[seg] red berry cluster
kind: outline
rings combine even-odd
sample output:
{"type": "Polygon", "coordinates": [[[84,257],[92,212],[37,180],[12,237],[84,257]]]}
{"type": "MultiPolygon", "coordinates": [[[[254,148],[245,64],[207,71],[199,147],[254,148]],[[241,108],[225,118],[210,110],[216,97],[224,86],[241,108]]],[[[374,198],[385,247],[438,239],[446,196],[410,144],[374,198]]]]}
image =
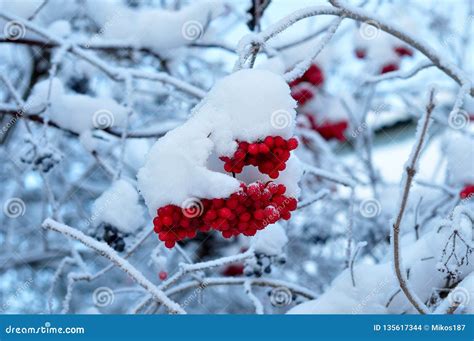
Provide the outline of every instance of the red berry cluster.
{"type": "Polygon", "coordinates": [[[318,123],[313,115],[307,113],[303,115],[305,115],[308,120],[308,124],[309,128],[319,133],[323,138],[327,140],[336,139],[342,142],[346,141],[345,131],[347,130],[348,126],[348,120],[341,120],[328,122],[318,123]]]}
{"type": "Polygon", "coordinates": [[[324,81],[324,75],[322,71],[316,64],[312,64],[301,77],[293,81],[288,86],[293,87],[303,82],[306,82],[311,84],[315,86],[321,86],[324,81]]]}
{"type": "Polygon", "coordinates": [[[239,191],[232,194],[227,198],[207,199],[202,199],[202,208],[199,215],[194,215],[187,214],[186,210],[174,205],[169,205],[162,207],[157,210],[158,215],[153,220],[155,232],[159,235],[159,239],[165,242],[165,246],[169,248],[174,247],[175,243],[186,238],[193,238],[198,231],[207,232],[212,228],[220,232],[225,239],[242,234],[249,236],[255,235],[258,230],[264,229],[267,225],[272,224],[281,219],[289,220],[292,212],[297,208],[297,199],[285,195],[286,187],[281,184],[256,182],[248,185],[242,183],[239,191]]]}
{"type": "Polygon", "coordinates": [[[291,94],[293,98],[297,101],[299,105],[304,105],[308,101],[315,97],[314,87],[318,87],[322,85],[324,81],[324,75],[322,71],[316,64],[312,64],[304,74],[299,78],[289,83],[291,90],[291,94]]]}
{"type": "MultiPolygon", "coordinates": [[[[393,50],[397,56],[401,58],[405,57],[409,57],[413,56],[413,50],[406,46],[401,45],[399,46],[393,46],[393,50]]],[[[389,62],[382,65],[379,70],[379,74],[383,74],[399,70],[399,60],[394,62],[389,62]]],[[[354,52],[358,59],[365,59],[367,55],[367,50],[364,48],[356,48],[354,52]]]]}
{"type": "Polygon", "coordinates": [[[238,147],[232,157],[220,157],[221,160],[225,162],[224,167],[226,172],[241,173],[244,166],[251,165],[257,167],[261,173],[269,175],[272,179],[276,179],[279,175],[279,172],[284,170],[286,167],[286,161],[289,159],[291,151],[297,148],[298,142],[296,138],[291,138],[287,140],[279,136],[273,137],[268,135],[264,140],[252,143],[238,141],[238,147]]]}

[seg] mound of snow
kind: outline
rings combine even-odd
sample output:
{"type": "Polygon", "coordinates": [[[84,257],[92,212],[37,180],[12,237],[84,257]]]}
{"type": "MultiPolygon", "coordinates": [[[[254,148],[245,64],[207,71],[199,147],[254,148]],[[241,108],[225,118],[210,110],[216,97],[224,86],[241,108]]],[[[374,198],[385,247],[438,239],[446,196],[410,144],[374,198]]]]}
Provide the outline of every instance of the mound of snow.
{"type": "Polygon", "coordinates": [[[286,233],[283,227],[280,224],[276,223],[269,226],[263,230],[258,231],[255,237],[252,239],[251,244],[256,253],[261,253],[270,256],[280,255],[283,251],[284,247],[288,241],[286,233]]]}
{"type": "Polygon", "coordinates": [[[105,191],[93,204],[92,213],[95,224],[106,223],[115,227],[119,230],[125,233],[131,233],[138,229],[144,222],[143,212],[144,213],[143,207],[138,203],[139,197],[138,193],[134,187],[126,180],[118,180],[112,184],[110,188],[105,191]]]}
{"type": "MultiPolygon", "coordinates": [[[[97,128],[105,128],[123,125],[127,114],[126,108],[118,104],[115,100],[107,98],[97,98],[80,94],[67,94],[62,83],[59,79],[55,78],[52,81],[50,98],[52,103],[47,113],[52,121],[65,129],[78,133],[97,128]]],[[[46,106],[50,84],[49,80],[44,80],[35,85],[31,94],[27,101],[26,106],[32,112],[38,111],[46,106]]]]}
{"type": "Polygon", "coordinates": [[[474,168],[474,139],[468,136],[456,133],[451,134],[447,135],[444,141],[444,151],[447,158],[448,164],[447,166],[451,182],[456,185],[474,184],[474,172],[472,171],[474,168]]]}

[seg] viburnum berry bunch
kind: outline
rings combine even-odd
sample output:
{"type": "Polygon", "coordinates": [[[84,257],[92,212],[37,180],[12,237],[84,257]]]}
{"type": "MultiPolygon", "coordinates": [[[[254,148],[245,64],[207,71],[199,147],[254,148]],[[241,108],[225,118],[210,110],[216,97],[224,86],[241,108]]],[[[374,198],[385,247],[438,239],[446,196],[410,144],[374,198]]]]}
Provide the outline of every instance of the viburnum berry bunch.
{"type": "Polygon", "coordinates": [[[315,97],[317,88],[322,86],[324,82],[324,74],[321,68],[315,64],[312,64],[304,74],[299,78],[289,83],[291,90],[291,94],[293,98],[297,101],[299,105],[303,105],[315,97]]]}
{"type": "Polygon", "coordinates": [[[220,157],[221,160],[225,162],[224,167],[225,171],[235,173],[241,173],[244,166],[251,165],[257,167],[262,174],[267,174],[273,179],[278,178],[280,172],[286,168],[286,162],[290,157],[290,152],[298,147],[298,139],[292,138],[286,140],[280,136],[268,136],[261,141],[250,143],[242,141],[238,141],[238,147],[232,157],[220,157]]]}
{"type": "Polygon", "coordinates": [[[276,222],[281,219],[288,220],[291,216],[291,212],[297,208],[297,199],[285,195],[287,189],[284,185],[271,182],[265,183],[258,181],[248,185],[242,183],[238,192],[232,194],[227,198],[201,199],[202,207],[197,213],[175,205],[169,205],[159,208],[153,221],[154,225],[154,231],[159,235],[159,239],[164,242],[166,247],[170,248],[174,247],[176,242],[188,238],[194,238],[198,231],[207,232],[211,229],[219,231],[225,239],[242,234],[249,236],[255,235],[258,230],[262,230],[267,226],[276,222]]]}
{"type": "Polygon", "coordinates": [[[198,232],[218,231],[225,239],[240,235],[250,236],[281,219],[290,219],[292,211],[296,210],[299,191],[298,181],[304,171],[296,155],[290,155],[298,146],[298,140],[293,137],[296,117],[296,103],[290,94],[290,88],[282,76],[266,70],[242,69],[218,80],[203,100],[193,110],[192,118],[169,132],[155,143],[149,152],[145,162],[137,174],[138,186],[153,219],[154,230],[166,247],[173,248],[178,241],[195,237],[198,232]],[[244,171],[245,166],[256,167],[249,172],[244,171]]]}

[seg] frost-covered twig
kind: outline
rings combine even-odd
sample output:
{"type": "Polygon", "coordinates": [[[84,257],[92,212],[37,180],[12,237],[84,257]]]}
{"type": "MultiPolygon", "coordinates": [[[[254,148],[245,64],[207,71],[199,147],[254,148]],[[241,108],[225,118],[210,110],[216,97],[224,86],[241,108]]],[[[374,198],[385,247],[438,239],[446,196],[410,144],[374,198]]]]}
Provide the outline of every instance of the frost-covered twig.
{"type": "Polygon", "coordinates": [[[243,287],[246,294],[255,306],[255,310],[256,314],[262,314],[264,313],[264,309],[262,304],[252,291],[252,283],[250,279],[249,279],[244,282],[244,283],[243,287]]]}
{"type": "Polygon", "coordinates": [[[326,197],[330,192],[328,189],[323,189],[319,191],[311,197],[303,201],[298,204],[298,209],[301,209],[311,205],[316,202],[326,197]]]}
{"type": "Polygon", "coordinates": [[[224,257],[214,260],[204,262],[189,264],[184,263],[180,263],[180,269],[172,276],[166,281],[161,284],[159,288],[162,290],[165,290],[171,286],[188,273],[206,270],[207,269],[212,268],[243,261],[249,258],[254,257],[254,253],[253,249],[246,250],[246,252],[232,256],[224,257]]]}
{"type": "Polygon", "coordinates": [[[434,101],[434,89],[431,89],[425,115],[420,120],[417,131],[416,141],[406,165],[406,173],[402,180],[403,190],[401,194],[400,203],[395,221],[393,225],[392,236],[391,240],[392,244],[395,273],[399,282],[402,291],[419,313],[426,314],[430,313],[429,309],[425,305],[411,288],[406,277],[406,272],[402,262],[400,246],[400,227],[408,201],[410,189],[417,170],[417,164],[422,151],[426,136],[429,127],[431,116],[435,106],[434,101]]]}
{"type": "Polygon", "coordinates": [[[356,284],[354,273],[354,264],[358,254],[361,249],[367,245],[367,242],[359,242],[356,246],[354,252],[351,252],[351,254],[349,264],[351,279],[353,288],[354,286],[355,288],[356,284]]]}
{"type": "Polygon", "coordinates": [[[68,276],[68,282],[67,287],[66,294],[63,300],[63,306],[61,312],[61,314],[67,314],[70,308],[70,303],[72,299],[72,295],[74,286],[77,281],[86,280],[90,278],[90,274],[76,273],[69,273],[68,276]]]}
{"type": "MultiPolygon", "coordinates": [[[[180,267],[178,271],[161,284],[158,288],[164,291],[171,287],[183,277],[187,274],[195,272],[202,271],[212,268],[226,265],[243,261],[249,258],[254,257],[254,252],[251,248],[245,252],[231,256],[219,258],[219,259],[204,262],[188,264],[184,263],[179,264],[180,267]]],[[[151,296],[145,299],[146,302],[142,302],[133,310],[138,311],[145,306],[151,301],[151,296]]],[[[204,279],[197,282],[203,283],[204,279]]]]}
{"type": "Polygon", "coordinates": [[[285,81],[291,82],[300,77],[301,77],[314,61],[320,53],[326,46],[334,35],[344,18],[345,17],[340,17],[335,19],[328,29],[325,35],[318,43],[314,48],[314,52],[309,56],[300,62],[290,71],[284,74],[285,81]]]}
{"type": "Polygon", "coordinates": [[[48,306],[48,310],[49,314],[52,314],[52,298],[55,285],[59,278],[62,272],[66,265],[73,264],[74,262],[73,258],[72,258],[68,256],[68,257],[63,258],[63,259],[59,264],[53,276],[53,279],[49,290],[48,291],[47,300],[48,306]]]}
{"type": "Polygon", "coordinates": [[[186,313],[177,303],[169,299],[167,295],[163,291],[159,289],[126,260],[121,257],[111,248],[106,244],[98,241],[69,226],[62,224],[51,219],[46,219],[43,223],[43,227],[63,234],[64,235],[79,241],[90,248],[98,252],[103,256],[107,258],[150,293],[152,297],[168,308],[171,313],[186,313]]]}
{"type": "Polygon", "coordinates": [[[423,61],[414,67],[410,70],[406,71],[401,70],[387,73],[380,75],[368,77],[368,78],[364,80],[364,83],[377,83],[382,82],[387,80],[400,79],[407,79],[412,77],[421,71],[428,68],[435,66],[432,62],[428,61],[423,61]]]}

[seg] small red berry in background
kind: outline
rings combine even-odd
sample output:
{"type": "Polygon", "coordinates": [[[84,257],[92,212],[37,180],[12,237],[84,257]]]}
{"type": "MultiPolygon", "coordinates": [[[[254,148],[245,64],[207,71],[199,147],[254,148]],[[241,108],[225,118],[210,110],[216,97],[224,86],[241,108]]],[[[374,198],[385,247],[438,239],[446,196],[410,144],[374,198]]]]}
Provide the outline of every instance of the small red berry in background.
{"type": "Polygon", "coordinates": [[[244,269],[244,265],[242,264],[231,264],[226,267],[222,273],[223,276],[231,277],[234,276],[238,276],[243,275],[244,269]]]}
{"type": "Polygon", "coordinates": [[[292,97],[297,101],[298,105],[303,105],[309,101],[310,100],[314,98],[314,94],[312,90],[308,88],[298,86],[292,88],[291,93],[292,97]]]}
{"type": "Polygon", "coordinates": [[[367,53],[366,49],[361,48],[357,48],[355,51],[355,54],[358,59],[365,59],[367,54],[367,53]]]}
{"type": "Polygon", "coordinates": [[[413,56],[413,50],[408,47],[404,46],[399,46],[394,48],[394,51],[398,56],[402,57],[406,56],[410,57],[413,56]]]}
{"type": "Polygon", "coordinates": [[[306,113],[305,115],[308,120],[309,124],[309,128],[319,133],[323,138],[327,140],[336,139],[342,142],[346,141],[345,131],[347,130],[348,126],[348,120],[341,120],[330,122],[318,123],[313,115],[306,113]]]}
{"type": "Polygon", "coordinates": [[[162,281],[167,279],[168,275],[169,274],[165,271],[160,271],[159,274],[159,279],[162,280],[162,281]]]}
{"type": "Polygon", "coordinates": [[[389,63],[384,65],[383,65],[381,69],[380,70],[380,74],[384,74],[390,72],[397,71],[399,69],[399,65],[395,63],[389,63]]]}
{"type": "Polygon", "coordinates": [[[289,87],[293,87],[303,82],[306,82],[311,84],[315,86],[319,86],[323,84],[324,80],[324,75],[322,70],[316,64],[312,64],[304,74],[299,78],[289,83],[289,87]]]}
{"type": "Polygon", "coordinates": [[[466,199],[466,198],[474,196],[474,185],[470,184],[468,185],[467,185],[461,190],[460,194],[460,198],[462,199],[466,199]]]}

